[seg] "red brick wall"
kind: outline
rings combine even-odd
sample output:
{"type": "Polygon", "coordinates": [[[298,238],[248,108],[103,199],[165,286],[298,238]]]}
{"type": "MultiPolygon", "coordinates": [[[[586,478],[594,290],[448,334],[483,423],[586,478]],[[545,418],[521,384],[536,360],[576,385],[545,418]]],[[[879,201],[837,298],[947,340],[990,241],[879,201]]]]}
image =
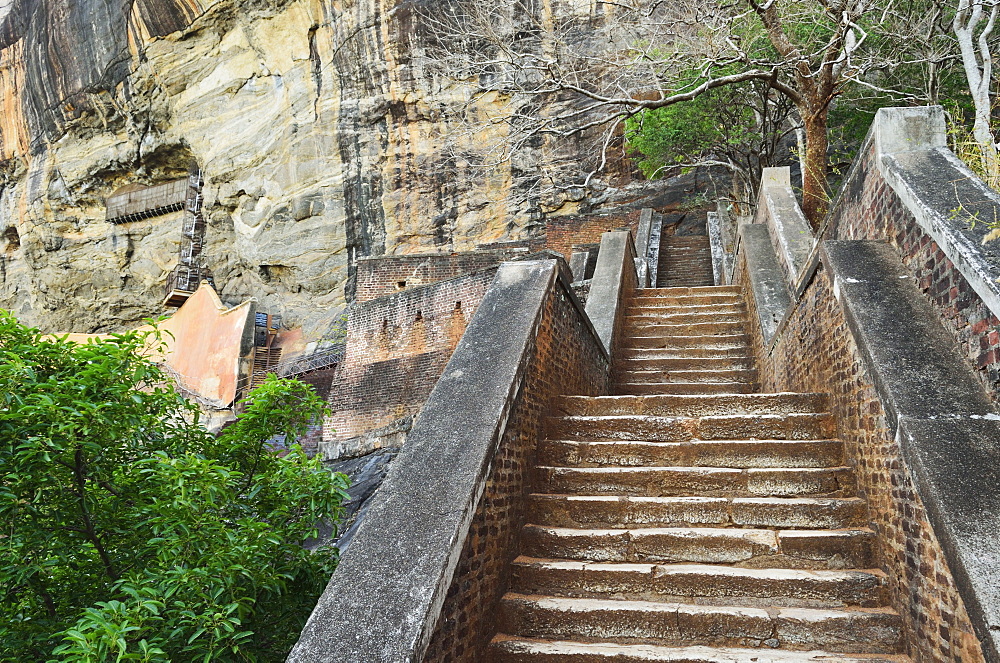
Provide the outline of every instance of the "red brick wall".
{"type": "Polygon", "coordinates": [[[572,252],[572,246],[578,244],[600,244],[602,233],[613,230],[626,229],[631,230],[634,238],[638,231],[640,211],[636,210],[625,214],[554,217],[548,220],[546,228],[545,248],[559,252],[568,261],[572,252]]]}
{"type": "Polygon", "coordinates": [[[512,250],[491,250],[459,253],[382,256],[359,259],[357,263],[356,282],[356,302],[365,302],[378,297],[396,293],[404,289],[432,283],[482,269],[496,266],[518,253],[512,250]]]}
{"type": "Polygon", "coordinates": [[[323,440],[346,439],[386,425],[399,418],[419,411],[443,370],[496,272],[494,267],[364,302],[351,309],[348,322],[345,357],[334,378],[329,400],[333,413],[324,423],[323,440]]]}
{"type": "Polygon", "coordinates": [[[916,279],[918,286],[937,309],[946,328],[953,333],[960,346],[965,352],[970,366],[979,377],[995,402],[1000,402],[1000,321],[988,308],[931,237],[927,235],[875,167],[874,147],[869,144],[859,157],[863,159],[856,177],[849,183],[839,205],[831,213],[837,225],[836,239],[867,239],[887,241],[897,249],[903,262],[916,279]]]}
{"type": "Polygon", "coordinates": [[[526,370],[526,375],[492,465],[492,469],[471,526],[460,561],[424,661],[428,663],[447,662],[483,663],[488,661],[486,647],[495,632],[499,601],[509,586],[508,569],[519,548],[520,531],[525,522],[524,499],[534,465],[535,450],[552,397],[562,394],[599,395],[607,390],[607,362],[595,339],[584,325],[582,315],[571,302],[562,284],[558,283],[546,300],[540,325],[526,370]]]}
{"type": "MultiPolygon", "coordinates": [[[[763,391],[827,392],[850,463],[855,465],[860,495],[868,501],[872,523],[882,544],[882,566],[889,576],[893,607],[903,616],[910,653],[916,662],[982,662],[983,655],[942,550],[934,534],[899,447],[886,422],[884,409],[846,322],[842,308],[833,296],[831,281],[822,264],[770,347],[763,344],[752,293],[745,292],[763,391]]],[[[837,239],[883,239],[897,247],[929,299],[938,307],[943,321],[964,344],[984,381],[995,389],[995,340],[987,326],[997,323],[986,316],[982,303],[951,264],[918,226],[871,164],[869,152],[833,213],[839,221],[837,239]]],[[[746,263],[739,255],[733,282],[749,284],[746,263]]]]}

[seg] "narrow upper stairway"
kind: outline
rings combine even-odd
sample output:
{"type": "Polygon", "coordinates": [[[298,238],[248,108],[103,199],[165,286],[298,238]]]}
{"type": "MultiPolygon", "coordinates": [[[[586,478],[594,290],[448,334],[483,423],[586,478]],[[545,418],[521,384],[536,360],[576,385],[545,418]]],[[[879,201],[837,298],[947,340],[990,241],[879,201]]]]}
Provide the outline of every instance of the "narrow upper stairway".
{"type": "Polygon", "coordinates": [[[745,308],[735,287],[641,289],[628,310],[627,340],[614,358],[618,396],[563,398],[547,424],[547,438],[541,443],[526,525],[490,652],[496,663],[737,663],[902,661],[900,617],[886,606],[885,576],[878,568],[877,544],[864,502],[856,496],[852,469],[848,466],[823,394],[758,394],[749,343],[745,308]]]}
{"type": "Polygon", "coordinates": [[[711,286],[714,282],[709,237],[705,235],[666,235],[661,238],[658,268],[657,287],[688,287],[711,286]]]}

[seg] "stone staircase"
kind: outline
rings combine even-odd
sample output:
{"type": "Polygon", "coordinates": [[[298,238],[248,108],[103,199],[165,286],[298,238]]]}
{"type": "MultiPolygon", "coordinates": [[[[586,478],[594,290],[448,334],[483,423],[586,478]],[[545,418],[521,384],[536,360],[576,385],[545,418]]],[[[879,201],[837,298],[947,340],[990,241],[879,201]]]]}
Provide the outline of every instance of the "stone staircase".
{"type": "Polygon", "coordinates": [[[547,424],[547,438],[541,443],[520,553],[511,568],[510,591],[504,596],[490,653],[495,663],[737,663],[903,661],[899,616],[886,606],[885,576],[878,568],[877,538],[868,527],[867,505],[855,495],[853,476],[822,394],[759,394],[746,332],[746,313],[737,289],[729,287],[641,289],[627,311],[627,339],[615,358],[617,396],[563,398],[547,424]]]}
{"type": "Polygon", "coordinates": [[[714,282],[709,239],[708,235],[670,235],[662,238],[656,284],[659,288],[670,287],[693,287],[712,286],[714,282]]]}

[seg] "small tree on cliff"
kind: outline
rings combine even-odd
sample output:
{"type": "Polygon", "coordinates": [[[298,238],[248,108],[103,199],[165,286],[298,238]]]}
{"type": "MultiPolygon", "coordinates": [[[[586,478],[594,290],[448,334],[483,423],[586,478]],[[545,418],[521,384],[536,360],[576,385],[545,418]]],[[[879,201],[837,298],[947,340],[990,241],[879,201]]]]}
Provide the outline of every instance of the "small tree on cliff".
{"type": "Polygon", "coordinates": [[[931,3],[882,0],[739,0],[729,3],[694,0],[600,0],[592,5],[535,3],[528,0],[458,0],[443,10],[425,11],[424,18],[432,33],[430,60],[442,68],[442,73],[470,82],[478,91],[469,102],[470,113],[487,123],[502,125],[505,139],[496,156],[505,160],[545,137],[572,138],[599,136],[601,155],[597,170],[604,166],[608,148],[619,143],[621,122],[638,114],[687,102],[717,88],[758,81],[793,103],[802,134],[803,209],[815,226],[823,216],[828,198],[827,182],[828,122],[832,104],[849,86],[858,85],[882,95],[896,92],[886,84],[899,66],[912,65],[919,57],[908,57],[920,43],[914,27],[924,20],[931,3]]]}
{"type": "Polygon", "coordinates": [[[301,547],[322,519],[337,519],[347,478],[329,473],[295,447],[284,458],[271,454],[265,440],[279,432],[294,438],[324,406],[306,384],[272,378],[254,392],[242,418],[216,439],[197,426],[197,411],[167,385],[161,370],[142,357],[155,336],[130,333],[83,345],[47,338],[0,310],[0,572],[0,661],[204,661],[283,661],[336,563],[336,549],[324,548],[312,553],[301,547]]]}

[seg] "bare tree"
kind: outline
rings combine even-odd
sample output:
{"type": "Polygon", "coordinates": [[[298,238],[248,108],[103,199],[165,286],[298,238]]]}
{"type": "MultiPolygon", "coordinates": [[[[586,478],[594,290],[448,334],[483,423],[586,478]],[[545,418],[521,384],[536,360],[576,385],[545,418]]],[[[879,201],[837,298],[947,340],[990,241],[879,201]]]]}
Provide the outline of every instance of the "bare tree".
{"type": "Polygon", "coordinates": [[[981,153],[984,169],[989,179],[1000,177],[1000,160],[996,143],[991,126],[992,101],[990,91],[992,80],[992,60],[990,40],[995,27],[1000,6],[1000,0],[960,0],[953,21],[952,28],[957,39],[964,71],[967,79],[975,111],[973,134],[981,153]]]}
{"type": "Polygon", "coordinates": [[[870,74],[889,70],[907,60],[899,48],[881,48],[880,34],[893,34],[905,12],[919,12],[925,3],[895,0],[619,0],[458,0],[423,14],[432,36],[428,48],[429,60],[439,67],[442,76],[464,79],[475,91],[468,102],[478,120],[504,125],[504,141],[493,157],[506,160],[547,138],[594,140],[599,154],[585,183],[606,164],[607,148],[613,144],[624,119],[651,110],[689,101],[715,88],[759,80],[793,104],[804,135],[804,152],[799,155],[803,173],[803,209],[814,225],[823,218],[828,200],[827,172],[828,118],[832,102],[851,84],[867,85],[884,93],[870,74]]]}

